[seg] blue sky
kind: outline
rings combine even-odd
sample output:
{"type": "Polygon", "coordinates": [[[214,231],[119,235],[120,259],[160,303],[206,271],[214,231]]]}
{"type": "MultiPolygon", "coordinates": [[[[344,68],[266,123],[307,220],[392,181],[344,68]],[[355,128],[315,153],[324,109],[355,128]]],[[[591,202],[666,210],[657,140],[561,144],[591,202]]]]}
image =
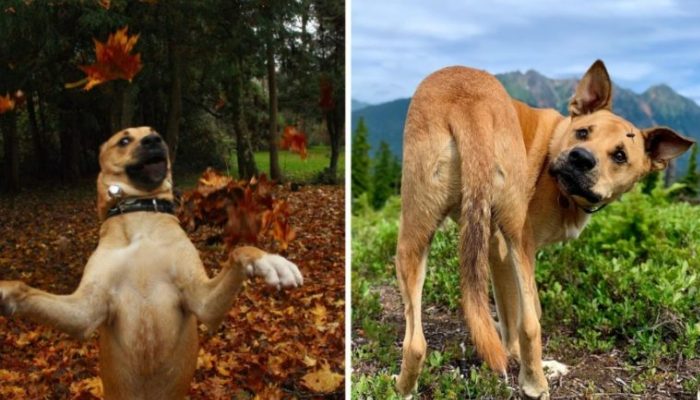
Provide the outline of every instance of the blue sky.
{"type": "Polygon", "coordinates": [[[671,0],[649,1],[644,0],[570,1],[543,0],[531,1],[505,0],[490,1],[458,0],[439,1],[419,0],[352,0],[352,98],[371,103],[378,103],[403,97],[410,97],[421,79],[439,68],[450,65],[465,65],[487,70],[494,73],[534,69],[551,78],[580,77],[596,58],[603,59],[613,80],[621,86],[640,92],[655,84],[666,83],[680,93],[700,103],[700,3],[691,1],[671,0]]]}

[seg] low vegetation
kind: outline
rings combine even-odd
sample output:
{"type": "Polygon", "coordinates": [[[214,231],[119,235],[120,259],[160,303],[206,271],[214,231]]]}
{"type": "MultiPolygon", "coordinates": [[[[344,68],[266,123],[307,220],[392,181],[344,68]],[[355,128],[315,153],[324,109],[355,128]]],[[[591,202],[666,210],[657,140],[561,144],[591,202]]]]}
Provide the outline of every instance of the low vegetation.
{"type": "MultiPolygon", "coordinates": [[[[552,386],[552,395],[639,394],[646,398],[694,398],[699,388],[700,359],[700,208],[673,200],[680,186],[667,189],[658,186],[646,194],[639,188],[594,216],[579,240],[552,246],[537,254],[537,279],[543,311],[542,321],[545,359],[555,358],[574,367],[571,374],[552,386]]],[[[361,196],[356,202],[352,227],[353,357],[354,372],[352,397],[359,399],[397,399],[391,376],[399,372],[403,326],[402,307],[395,281],[393,261],[398,227],[399,199],[392,196],[381,210],[375,210],[361,196]]],[[[468,340],[465,347],[460,345],[467,338],[459,312],[457,228],[453,222],[447,222],[437,233],[432,245],[423,297],[425,321],[429,352],[419,384],[419,398],[443,399],[488,397],[507,398],[517,386],[511,379],[510,385],[487,370],[475,356],[468,340]]],[[[511,365],[509,373],[517,377],[517,366],[511,365]]]]}
{"type": "MultiPolygon", "coordinates": [[[[302,159],[299,154],[286,151],[279,152],[279,163],[281,171],[285,181],[301,183],[314,183],[318,181],[323,173],[328,168],[331,150],[329,146],[318,145],[307,148],[308,154],[306,159],[302,159]]],[[[254,153],[255,162],[260,172],[264,172],[269,171],[269,152],[265,151],[259,151],[254,153]]],[[[344,152],[341,151],[338,163],[338,176],[343,178],[345,169],[344,152]]],[[[234,176],[238,176],[235,154],[232,154],[229,164],[231,169],[228,173],[234,176]]],[[[342,185],[342,178],[340,182],[342,185]]]]}

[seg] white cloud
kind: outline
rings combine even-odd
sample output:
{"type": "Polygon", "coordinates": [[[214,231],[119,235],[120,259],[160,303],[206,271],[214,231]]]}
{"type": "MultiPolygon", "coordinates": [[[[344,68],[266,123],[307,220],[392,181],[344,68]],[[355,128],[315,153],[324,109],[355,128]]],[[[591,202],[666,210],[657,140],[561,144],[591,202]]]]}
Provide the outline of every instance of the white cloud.
{"type": "Polygon", "coordinates": [[[603,0],[583,2],[499,0],[488,2],[472,0],[432,2],[416,0],[352,0],[352,50],[353,96],[373,103],[411,95],[418,82],[435,70],[447,65],[462,64],[485,69],[495,73],[508,71],[533,69],[552,77],[580,76],[596,58],[603,58],[614,80],[637,91],[642,91],[652,84],[664,82],[680,91],[700,82],[700,9],[691,2],[680,0],[633,0],[609,1],[603,0]]]}

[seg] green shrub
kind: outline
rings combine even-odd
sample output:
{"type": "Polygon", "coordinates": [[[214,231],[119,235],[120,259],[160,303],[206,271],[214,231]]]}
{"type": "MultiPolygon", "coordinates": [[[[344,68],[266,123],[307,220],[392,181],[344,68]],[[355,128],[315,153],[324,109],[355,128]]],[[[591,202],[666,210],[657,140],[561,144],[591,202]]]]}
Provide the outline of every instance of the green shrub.
{"type": "MultiPolygon", "coordinates": [[[[537,254],[537,279],[543,310],[544,332],[561,332],[564,326],[572,334],[572,343],[588,351],[607,351],[614,347],[621,349],[634,361],[645,360],[651,363],[660,356],[671,356],[681,353],[686,357],[697,357],[700,351],[700,207],[669,200],[677,187],[665,190],[657,187],[647,195],[636,189],[594,216],[580,238],[564,244],[550,246],[537,254]]],[[[395,252],[400,204],[398,197],[392,197],[383,209],[375,211],[363,206],[353,220],[353,278],[364,282],[360,288],[353,282],[353,316],[356,302],[367,305],[358,307],[356,312],[377,316],[380,312],[369,294],[374,286],[381,282],[395,284],[393,258],[395,252]],[[362,290],[364,301],[355,297],[356,290],[362,290]]],[[[424,303],[442,305],[455,310],[459,303],[457,226],[448,222],[436,235],[431,249],[424,292],[424,303]]]]}
{"type": "Polygon", "coordinates": [[[700,294],[698,276],[700,272],[700,208],[684,203],[668,202],[669,192],[656,188],[650,196],[634,191],[593,218],[579,239],[562,245],[553,246],[538,254],[537,275],[543,308],[543,323],[551,325],[566,324],[571,328],[578,343],[589,350],[605,351],[614,346],[626,348],[632,359],[649,358],[680,353],[688,357],[697,357],[700,332],[700,294]]]}

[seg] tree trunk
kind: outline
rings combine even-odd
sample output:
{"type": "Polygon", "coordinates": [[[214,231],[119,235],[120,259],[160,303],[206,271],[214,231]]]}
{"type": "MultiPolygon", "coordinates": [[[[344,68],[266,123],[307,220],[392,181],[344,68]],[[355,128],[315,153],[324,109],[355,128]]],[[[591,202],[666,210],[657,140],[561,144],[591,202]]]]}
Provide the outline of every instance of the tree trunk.
{"type": "Polygon", "coordinates": [[[337,108],[334,109],[326,113],[326,119],[328,132],[329,132],[331,148],[331,155],[329,169],[328,173],[329,177],[329,183],[333,184],[337,183],[337,168],[340,152],[341,135],[337,115],[337,108]]]}
{"type": "Polygon", "coordinates": [[[170,95],[166,129],[165,140],[169,148],[170,163],[174,163],[178,146],[180,123],[182,112],[182,55],[181,51],[171,40],[169,47],[171,70],[171,78],[170,95]]]}
{"type": "Polygon", "coordinates": [[[243,110],[242,102],[244,97],[244,88],[242,82],[242,77],[240,73],[234,79],[234,101],[232,102],[233,114],[233,121],[236,138],[236,146],[238,173],[240,179],[249,179],[254,176],[258,176],[258,171],[251,146],[249,133],[245,119],[245,114],[243,110]]]}
{"type": "Polygon", "coordinates": [[[77,180],[80,176],[79,158],[80,154],[80,140],[77,120],[80,110],[70,111],[62,110],[62,117],[63,121],[60,133],[61,161],[61,173],[64,181],[71,182],[77,180]]]}
{"type": "Polygon", "coordinates": [[[121,121],[121,117],[124,93],[124,87],[121,82],[116,81],[109,83],[109,92],[111,96],[110,113],[110,136],[115,133],[122,129],[121,121]]]}
{"type": "Polygon", "coordinates": [[[34,163],[39,176],[43,177],[47,175],[48,169],[49,154],[46,140],[44,136],[44,132],[39,128],[39,124],[37,119],[35,102],[34,98],[34,94],[30,92],[27,96],[27,105],[29,129],[32,140],[34,152],[34,163]]]}
{"type": "Polygon", "coordinates": [[[17,123],[16,112],[12,111],[0,117],[1,124],[4,137],[4,169],[3,173],[4,179],[4,188],[11,192],[15,192],[20,188],[19,169],[19,139],[17,135],[17,123]]]}
{"type": "Polygon", "coordinates": [[[277,143],[278,139],[277,124],[277,97],[276,76],[274,58],[273,42],[271,30],[268,34],[266,49],[268,83],[269,93],[269,134],[268,138],[270,165],[270,178],[278,182],[282,182],[282,176],[279,164],[277,143]]]}
{"type": "Polygon", "coordinates": [[[44,103],[43,102],[40,96],[38,96],[38,101],[37,105],[39,117],[40,127],[41,132],[45,132],[44,133],[48,132],[48,128],[46,120],[45,109],[44,103]]]}
{"type": "Polygon", "coordinates": [[[138,86],[132,83],[127,86],[123,91],[121,98],[122,103],[121,106],[120,125],[120,129],[124,129],[133,126],[133,118],[135,110],[136,100],[138,93],[139,93],[138,86]]]}

